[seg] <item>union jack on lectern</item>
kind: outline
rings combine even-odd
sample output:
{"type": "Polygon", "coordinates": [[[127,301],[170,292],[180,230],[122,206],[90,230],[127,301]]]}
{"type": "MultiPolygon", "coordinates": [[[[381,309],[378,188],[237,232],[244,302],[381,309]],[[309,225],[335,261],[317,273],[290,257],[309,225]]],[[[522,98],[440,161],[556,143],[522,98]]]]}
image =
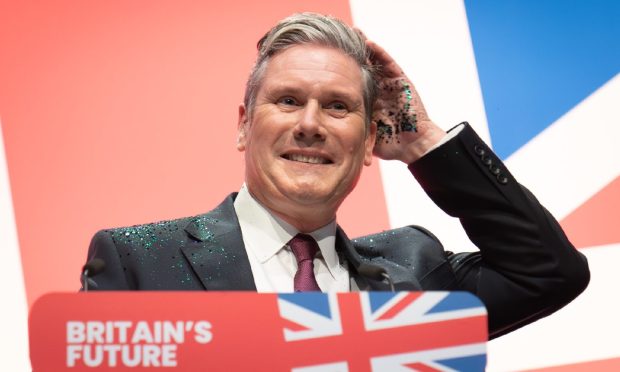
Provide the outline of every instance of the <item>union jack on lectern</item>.
{"type": "Polygon", "coordinates": [[[338,302],[337,294],[278,294],[278,304],[281,317],[285,320],[283,335],[287,342],[306,342],[311,349],[324,350],[334,346],[334,339],[339,339],[338,344],[343,346],[336,355],[336,359],[322,364],[300,367],[294,366],[291,370],[300,372],[323,371],[344,371],[355,370],[351,365],[362,364],[370,365],[372,371],[470,371],[483,371],[486,364],[486,348],[484,340],[466,343],[457,334],[460,327],[465,327],[474,318],[487,315],[479,300],[469,294],[460,292],[372,292],[360,294],[358,303],[347,309],[345,317],[341,317],[341,311],[347,305],[338,302]],[[398,343],[405,345],[419,337],[428,338],[428,342],[418,350],[399,353],[398,343]],[[361,348],[353,339],[363,337],[386,340],[368,349],[361,348]],[[349,349],[345,345],[356,345],[349,349]]]}

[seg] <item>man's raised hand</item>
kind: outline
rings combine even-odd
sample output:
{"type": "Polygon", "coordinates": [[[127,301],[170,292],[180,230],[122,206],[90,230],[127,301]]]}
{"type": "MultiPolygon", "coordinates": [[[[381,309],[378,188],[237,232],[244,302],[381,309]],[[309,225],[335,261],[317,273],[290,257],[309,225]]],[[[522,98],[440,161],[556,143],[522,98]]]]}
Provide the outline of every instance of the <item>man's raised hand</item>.
{"type": "Polygon", "coordinates": [[[370,62],[376,67],[376,77],[378,88],[377,99],[373,108],[372,122],[377,126],[376,142],[373,153],[380,158],[388,160],[397,159],[409,164],[417,160],[444,136],[445,132],[430,120],[422,102],[413,84],[394,60],[383,48],[369,40],[365,41],[371,52],[370,62]]]}

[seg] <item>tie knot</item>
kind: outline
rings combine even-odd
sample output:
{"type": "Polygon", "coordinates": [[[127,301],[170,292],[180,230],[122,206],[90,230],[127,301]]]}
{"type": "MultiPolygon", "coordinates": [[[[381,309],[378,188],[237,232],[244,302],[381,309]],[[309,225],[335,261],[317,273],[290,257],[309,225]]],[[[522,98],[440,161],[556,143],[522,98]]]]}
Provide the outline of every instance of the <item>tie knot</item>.
{"type": "Polygon", "coordinates": [[[289,245],[296,259],[298,264],[306,260],[313,260],[316,254],[319,249],[318,244],[312,236],[305,234],[297,234],[294,238],[289,241],[289,245]]]}

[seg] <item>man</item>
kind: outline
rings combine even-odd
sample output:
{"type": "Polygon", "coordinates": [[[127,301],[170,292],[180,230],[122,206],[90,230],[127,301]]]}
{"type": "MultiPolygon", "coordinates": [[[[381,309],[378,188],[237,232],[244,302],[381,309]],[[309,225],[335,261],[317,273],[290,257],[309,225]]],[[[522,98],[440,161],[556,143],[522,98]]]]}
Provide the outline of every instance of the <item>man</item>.
{"type": "Polygon", "coordinates": [[[569,243],[557,222],[526,189],[519,185],[501,162],[465,122],[446,133],[430,120],[416,90],[392,58],[384,50],[338,20],[315,14],[298,14],[281,21],[260,40],[258,59],[248,81],[244,103],[240,106],[237,148],[245,154],[245,183],[238,194],[231,194],[220,206],[205,215],[98,232],[91,243],[88,259],[103,258],[107,268],[90,284],[98,289],[291,291],[298,290],[348,291],[358,289],[389,290],[392,281],[397,290],[466,290],[478,295],[488,308],[490,336],[495,337],[550,314],[572,300],[586,287],[590,276],[585,258],[569,243]],[[351,241],[335,223],[337,209],[358,181],[363,165],[370,165],[374,153],[378,158],[399,160],[406,164],[434,202],[447,213],[458,218],[481,252],[454,254],[445,251],[437,239],[423,228],[410,226],[351,241]]]}

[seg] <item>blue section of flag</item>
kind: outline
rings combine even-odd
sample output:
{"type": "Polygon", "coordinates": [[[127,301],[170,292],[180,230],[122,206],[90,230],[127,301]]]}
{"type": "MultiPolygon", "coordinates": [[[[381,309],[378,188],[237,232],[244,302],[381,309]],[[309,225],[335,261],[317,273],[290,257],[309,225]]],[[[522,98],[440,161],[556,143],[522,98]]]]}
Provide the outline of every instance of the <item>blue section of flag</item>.
{"type": "Polygon", "coordinates": [[[620,0],[579,1],[551,0],[542,1],[532,0],[465,0],[465,4],[493,147],[498,155],[504,159],[559,118],[610,79],[620,72],[620,0]]]}
{"type": "Polygon", "coordinates": [[[445,298],[429,310],[427,314],[437,313],[441,312],[450,311],[473,308],[482,307],[483,305],[479,299],[473,295],[469,293],[465,292],[450,292],[445,298]]]}
{"type": "Polygon", "coordinates": [[[302,293],[295,293],[279,294],[278,297],[282,299],[319,314],[327,318],[331,318],[331,314],[328,295],[326,293],[316,292],[306,292],[302,293]]]}
{"type": "Polygon", "coordinates": [[[371,312],[375,312],[386,303],[396,296],[399,293],[387,292],[370,292],[368,298],[369,296],[369,301],[371,309],[371,312]]]}
{"type": "Polygon", "coordinates": [[[486,363],[486,355],[482,354],[478,355],[463,357],[436,361],[439,363],[446,366],[458,371],[485,371],[486,363]]]}

